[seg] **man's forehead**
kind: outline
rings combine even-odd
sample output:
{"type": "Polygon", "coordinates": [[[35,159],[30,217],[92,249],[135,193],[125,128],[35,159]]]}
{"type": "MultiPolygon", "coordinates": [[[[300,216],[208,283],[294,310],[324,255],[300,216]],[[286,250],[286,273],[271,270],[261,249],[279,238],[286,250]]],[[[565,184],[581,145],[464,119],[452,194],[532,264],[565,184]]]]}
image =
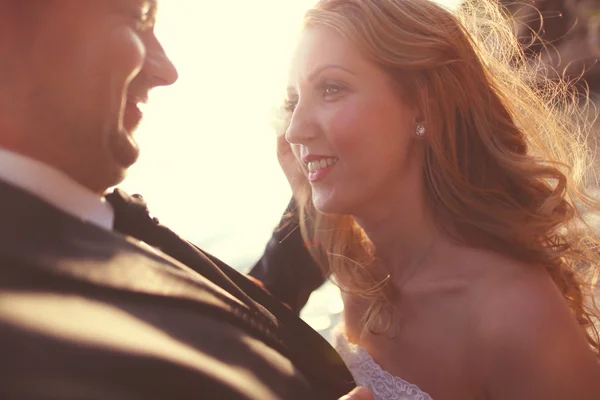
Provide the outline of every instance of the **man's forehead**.
{"type": "Polygon", "coordinates": [[[142,6],[149,9],[154,10],[157,8],[158,4],[158,0],[116,0],[123,2],[137,5],[142,6]]]}
{"type": "MultiPolygon", "coordinates": [[[[113,2],[120,3],[121,5],[125,4],[136,7],[136,8],[141,9],[146,17],[150,20],[155,20],[157,13],[159,0],[112,0],[113,2]]],[[[80,0],[67,0],[70,1],[82,1],[80,0]]],[[[106,0],[94,0],[97,1],[108,1],[106,0]]],[[[87,0],[85,1],[91,1],[87,0]]]]}
{"type": "MultiPolygon", "coordinates": [[[[45,10],[55,10],[64,6],[72,5],[72,2],[81,0],[0,0],[0,5],[4,5],[5,2],[8,7],[16,10],[25,11],[29,10],[35,12],[45,10]]],[[[94,1],[111,3],[115,5],[120,4],[129,4],[145,8],[150,15],[154,15],[158,8],[158,4],[159,0],[99,0],[92,0],[94,1]]]]}
{"type": "MultiPolygon", "coordinates": [[[[149,13],[155,13],[158,7],[158,4],[159,0],[112,0],[114,1],[122,3],[126,3],[140,7],[144,8],[144,9],[148,10],[149,13]]],[[[68,0],[71,1],[80,1],[78,0],[68,0]]],[[[99,0],[102,1],[107,1],[105,0],[99,0]]]]}

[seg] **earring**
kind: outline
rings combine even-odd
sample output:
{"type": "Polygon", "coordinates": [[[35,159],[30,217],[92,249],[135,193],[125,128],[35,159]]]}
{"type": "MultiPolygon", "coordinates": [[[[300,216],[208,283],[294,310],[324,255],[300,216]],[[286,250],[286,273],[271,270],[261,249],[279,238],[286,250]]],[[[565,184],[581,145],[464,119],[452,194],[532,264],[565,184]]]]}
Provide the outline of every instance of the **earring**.
{"type": "Polygon", "coordinates": [[[421,137],[425,136],[426,130],[424,126],[422,125],[417,125],[416,132],[415,132],[417,136],[421,137]]]}

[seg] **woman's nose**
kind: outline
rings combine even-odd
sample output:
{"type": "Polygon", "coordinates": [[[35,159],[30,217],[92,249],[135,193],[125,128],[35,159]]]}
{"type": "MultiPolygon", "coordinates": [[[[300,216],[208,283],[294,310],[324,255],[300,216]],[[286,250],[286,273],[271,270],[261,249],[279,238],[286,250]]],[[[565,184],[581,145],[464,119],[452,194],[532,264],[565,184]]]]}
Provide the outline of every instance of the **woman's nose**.
{"type": "Polygon", "coordinates": [[[317,135],[317,125],[309,104],[299,103],[298,104],[293,112],[285,134],[287,141],[293,144],[300,145],[306,144],[309,141],[314,139],[317,135]]]}

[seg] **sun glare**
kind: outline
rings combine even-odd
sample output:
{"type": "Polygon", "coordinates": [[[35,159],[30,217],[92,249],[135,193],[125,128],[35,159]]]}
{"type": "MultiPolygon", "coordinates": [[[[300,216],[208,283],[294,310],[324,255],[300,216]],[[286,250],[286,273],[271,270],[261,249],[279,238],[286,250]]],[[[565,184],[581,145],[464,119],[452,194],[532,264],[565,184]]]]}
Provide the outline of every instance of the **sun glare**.
{"type": "Polygon", "coordinates": [[[130,193],[141,193],[146,199],[153,214],[178,233],[238,268],[246,268],[260,255],[291,195],[289,187],[277,164],[275,149],[275,137],[271,124],[271,110],[282,100],[289,60],[304,11],[313,4],[315,0],[237,0],[227,1],[161,0],[156,33],[179,71],[180,79],[174,86],[155,90],[151,96],[144,122],[136,134],[143,153],[122,186],[130,193]]]}

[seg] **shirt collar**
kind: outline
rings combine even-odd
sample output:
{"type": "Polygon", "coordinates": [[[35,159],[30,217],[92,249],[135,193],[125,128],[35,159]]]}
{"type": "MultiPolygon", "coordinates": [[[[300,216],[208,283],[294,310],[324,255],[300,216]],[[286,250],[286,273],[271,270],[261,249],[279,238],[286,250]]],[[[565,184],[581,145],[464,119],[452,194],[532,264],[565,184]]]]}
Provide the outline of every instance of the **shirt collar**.
{"type": "Polygon", "coordinates": [[[104,198],[74,181],[64,173],[34,159],[0,148],[0,180],[19,188],[43,200],[66,213],[84,221],[89,222],[108,230],[113,230],[114,212],[108,202],[104,198]]]}

